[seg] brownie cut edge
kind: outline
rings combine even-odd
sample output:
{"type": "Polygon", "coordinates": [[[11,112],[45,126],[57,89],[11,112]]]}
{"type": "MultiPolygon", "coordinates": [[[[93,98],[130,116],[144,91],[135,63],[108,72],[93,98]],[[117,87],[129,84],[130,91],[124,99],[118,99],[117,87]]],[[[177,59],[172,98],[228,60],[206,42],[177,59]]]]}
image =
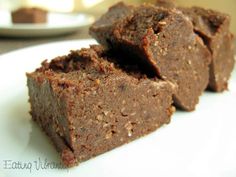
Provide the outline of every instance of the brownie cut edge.
{"type": "Polygon", "coordinates": [[[169,123],[171,115],[174,111],[172,104],[172,97],[174,90],[174,86],[168,82],[155,79],[149,79],[140,74],[135,74],[122,70],[112,62],[108,61],[106,54],[100,46],[91,46],[91,48],[83,49],[79,51],[72,51],[68,56],[58,57],[50,62],[45,61],[40,68],[33,72],[27,74],[27,83],[29,90],[29,101],[31,105],[31,112],[32,118],[46,133],[51,139],[60,154],[63,164],[68,167],[74,166],[79,163],[122,145],[147,134],[155,130],[164,124],[169,123]]]}
{"type": "Polygon", "coordinates": [[[191,20],[194,27],[194,32],[201,38],[211,54],[211,62],[209,68],[209,78],[208,89],[217,92],[221,92],[228,89],[228,81],[233,70],[235,62],[234,58],[235,50],[235,39],[234,35],[230,31],[230,15],[214,10],[195,6],[191,7],[178,7],[174,1],[170,0],[157,0],[156,5],[160,7],[171,8],[175,8],[179,10],[191,20]]]}
{"type": "Polygon", "coordinates": [[[194,33],[193,25],[190,20],[183,15],[179,10],[173,9],[160,8],[156,6],[146,4],[136,7],[118,3],[110,8],[107,13],[106,13],[91,26],[90,33],[99,43],[114,51],[122,52],[127,55],[131,55],[136,57],[136,62],[149,67],[149,71],[154,71],[157,77],[171,82],[178,85],[178,89],[174,96],[174,103],[177,107],[187,111],[193,111],[199,101],[199,97],[206,88],[209,80],[209,75],[210,53],[200,37],[194,33]],[[125,9],[129,9],[129,13],[122,15],[119,13],[125,9]]]}
{"type": "Polygon", "coordinates": [[[228,89],[228,81],[233,70],[235,62],[234,57],[234,52],[235,45],[234,47],[235,40],[234,36],[230,31],[230,16],[228,15],[214,10],[206,9],[199,7],[192,7],[190,8],[179,8],[185,15],[189,17],[193,24],[195,33],[201,37],[211,54],[211,63],[209,67],[209,80],[208,89],[213,90],[211,91],[221,92],[228,89]]]}

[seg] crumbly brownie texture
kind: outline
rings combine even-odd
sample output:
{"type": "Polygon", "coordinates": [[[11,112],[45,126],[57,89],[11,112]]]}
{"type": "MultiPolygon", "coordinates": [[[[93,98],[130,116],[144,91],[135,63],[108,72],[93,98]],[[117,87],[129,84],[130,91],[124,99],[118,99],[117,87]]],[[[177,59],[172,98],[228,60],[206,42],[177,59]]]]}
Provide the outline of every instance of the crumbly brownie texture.
{"type": "Polygon", "coordinates": [[[122,24],[123,19],[131,15],[134,11],[135,7],[131,5],[127,5],[122,2],[120,2],[115,5],[110,7],[108,10],[108,14],[103,15],[99,20],[95,21],[95,22],[91,27],[89,33],[102,44],[107,44],[104,46],[108,46],[111,45],[111,44],[107,38],[107,36],[112,36],[114,26],[119,22],[121,22],[122,24]],[[97,36],[99,32],[99,39],[97,36]]]}
{"type": "Polygon", "coordinates": [[[190,111],[194,110],[200,96],[207,86],[209,78],[209,71],[208,67],[210,62],[210,53],[199,37],[194,33],[192,24],[180,11],[174,10],[170,10],[150,5],[142,5],[138,7],[128,6],[122,3],[120,3],[110,8],[108,12],[101,17],[101,19],[94,23],[90,29],[90,34],[100,43],[111,49],[130,55],[136,56],[136,63],[139,62],[149,67],[149,71],[154,71],[159,78],[170,81],[178,86],[178,90],[174,96],[174,102],[176,106],[185,110],[190,111]],[[127,11],[125,16],[119,13],[125,9],[130,9],[129,14],[127,11]]]}
{"type": "Polygon", "coordinates": [[[211,53],[212,57],[212,61],[210,65],[210,73],[209,84],[208,86],[211,90],[219,92],[223,91],[227,89],[229,79],[234,66],[234,37],[229,30],[230,21],[230,17],[228,15],[212,10],[205,9],[198,7],[193,7],[191,8],[179,8],[183,13],[189,17],[194,25],[194,29],[196,33],[201,37],[211,53]]]}
{"type": "Polygon", "coordinates": [[[21,8],[16,10],[11,13],[12,18],[12,22],[15,23],[46,23],[47,21],[47,11],[43,9],[34,7],[32,8],[21,8]]]}
{"type": "Polygon", "coordinates": [[[220,92],[226,90],[228,87],[228,81],[234,66],[234,36],[229,30],[230,21],[230,17],[226,14],[218,12],[214,10],[206,9],[199,7],[193,7],[189,8],[177,7],[173,0],[157,0],[156,5],[167,8],[177,8],[185,14],[192,22],[194,26],[194,30],[196,34],[203,39],[204,43],[208,48],[211,54],[212,60],[209,70],[209,81],[208,88],[213,91],[220,92]]]}
{"type": "Polygon", "coordinates": [[[31,73],[27,74],[32,118],[36,121],[52,140],[60,154],[63,162],[65,166],[70,167],[75,165],[80,162],[84,161],[149,133],[155,130],[162,125],[170,122],[170,117],[174,110],[172,106],[172,97],[174,89],[173,85],[165,81],[161,81],[157,79],[148,79],[143,75],[138,73],[121,70],[113,63],[108,61],[116,60],[109,55],[107,59],[106,51],[99,46],[92,46],[91,48],[73,51],[67,56],[56,58],[49,63],[46,61],[42,63],[42,67],[31,73]]]}

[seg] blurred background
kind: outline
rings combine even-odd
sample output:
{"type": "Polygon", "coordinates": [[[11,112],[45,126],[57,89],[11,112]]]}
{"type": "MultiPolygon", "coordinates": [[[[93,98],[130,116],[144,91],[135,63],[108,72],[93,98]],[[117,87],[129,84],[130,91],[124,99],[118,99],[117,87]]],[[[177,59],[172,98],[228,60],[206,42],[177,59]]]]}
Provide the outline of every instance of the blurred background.
{"type": "MultiPolygon", "coordinates": [[[[99,16],[101,14],[106,11],[108,7],[115,3],[121,1],[119,0],[0,0],[0,9],[15,9],[22,6],[39,6],[47,9],[52,11],[67,12],[82,12],[91,13],[99,16]]],[[[236,33],[236,19],[236,5],[236,0],[176,0],[177,4],[185,6],[192,6],[194,5],[201,6],[218,10],[225,12],[231,15],[232,19],[232,23],[231,28],[234,33],[236,33]]],[[[124,0],[124,2],[125,2],[133,4],[139,4],[145,2],[155,3],[155,0],[124,0]]]]}
{"type": "MultiPolygon", "coordinates": [[[[103,14],[107,9],[109,7],[115,3],[121,0],[0,0],[0,10],[7,10],[11,11],[19,8],[20,7],[41,7],[46,9],[52,12],[75,13],[73,14],[81,13],[85,13],[90,14],[97,18],[103,14]]],[[[79,28],[75,33],[68,35],[59,36],[48,38],[41,38],[35,39],[31,38],[19,39],[7,37],[0,36],[0,54],[6,52],[16,49],[33,45],[51,42],[57,41],[77,39],[81,39],[90,38],[88,34],[88,26],[84,28],[79,28]]],[[[236,35],[236,0],[175,0],[178,5],[185,6],[200,6],[217,10],[227,13],[231,15],[231,31],[236,35]]],[[[155,0],[124,0],[124,2],[131,4],[138,4],[146,2],[151,3],[155,3],[155,0]]],[[[0,22],[5,18],[1,15],[0,22]]]]}

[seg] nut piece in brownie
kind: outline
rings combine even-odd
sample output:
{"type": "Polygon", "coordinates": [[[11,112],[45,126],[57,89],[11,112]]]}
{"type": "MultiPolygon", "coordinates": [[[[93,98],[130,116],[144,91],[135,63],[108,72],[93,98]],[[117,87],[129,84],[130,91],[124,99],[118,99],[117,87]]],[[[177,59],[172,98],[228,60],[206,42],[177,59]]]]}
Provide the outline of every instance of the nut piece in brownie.
{"type": "Polygon", "coordinates": [[[85,49],[78,51],[72,51],[69,55],[57,58],[48,63],[47,61],[43,62],[41,67],[34,72],[27,74],[32,119],[36,121],[52,140],[60,154],[64,165],[68,167],[73,166],[80,162],[84,161],[149,133],[155,130],[162,125],[169,122],[174,109],[172,106],[172,97],[174,89],[171,83],[153,78],[149,79],[143,75],[133,70],[131,72],[119,69],[118,66],[111,62],[115,58],[107,58],[105,50],[100,46],[91,46],[91,48],[85,49]]]}
{"type": "MultiPolygon", "coordinates": [[[[190,111],[194,110],[200,96],[207,86],[209,78],[209,72],[210,54],[207,48],[203,43],[202,39],[197,36],[193,31],[192,23],[179,11],[162,8],[150,5],[143,5],[136,7],[126,5],[121,2],[113,7],[96,22],[92,26],[90,29],[90,34],[100,43],[113,50],[125,53],[127,55],[136,56],[136,61],[148,66],[150,71],[154,71],[159,78],[170,81],[173,83],[178,85],[178,89],[174,96],[174,102],[176,106],[185,110],[190,111]],[[120,13],[125,10],[130,9],[130,11],[126,16],[120,13]]],[[[127,59],[134,58],[132,57],[128,57],[127,59]]]]}
{"type": "Polygon", "coordinates": [[[219,12],[198,7],[193,7],[191,8],[179,8],[182,12],[190,18],[194,26],[195,33],[201,37],[211,53],[212,57],[212,61],[210,65],[210,75],[208,88],[214,91],[220,92],[226,90],[230,76],[234,66],[234,37],[229,30],[230,21],[230,17],[227,15],[219,12]]]}
{"type": "Polygon", "coordinates": [[[29,7],[25,7],[18,9],[12,12],[11,14],[12,18],[12,22],[15,23],[46,23],[47,21],[47,11],[43,9],[37,7],[27,8],[29,7]]]}

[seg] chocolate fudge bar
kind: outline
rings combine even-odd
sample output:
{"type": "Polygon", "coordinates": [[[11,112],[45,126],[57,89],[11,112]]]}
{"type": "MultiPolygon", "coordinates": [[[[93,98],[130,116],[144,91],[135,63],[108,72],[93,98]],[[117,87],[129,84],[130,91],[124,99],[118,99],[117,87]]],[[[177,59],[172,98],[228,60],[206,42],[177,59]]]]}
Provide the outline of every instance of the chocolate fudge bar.
{"type": "MultiPolygon", "coordinates": [[[[136,56],[136,63],[138,62],[142,65],[148,66],[150,72],[154,72],[159,79],[170,81],[178,86],[177,92],[174,95],[174,102],[177,107],[189,111],[194,110],[196,105],[199,101],[199,97],[206,88],[209,80],[209,73],[210,53],[200,37],[194,33],[193,24],[180,11],[173,9],[160,8],[150,5],[143,5],[136,7],[132,6],[128,6],[123,3],[118,3],[109,9],[107,13],[102,16],[99,20],[94,23],[90,29],[90,34],[100,43],[110,49],[123,53],[127,55],[136,56]],[[124,11],[127,13],[122,13],[124,11]]],[[[128,57],[127,60],[131,58],[134,57],[128,57]]]]}
{"type": "Polygon", "coordinates": [[[212,61],[210,65],[210,75],[208,88],[214,91],[220,92],[226,90],[230,76],[234,66],[234,38],[233,34],[229,31],[230,19],[228,15],[212,10],[202,8],[198,7],[194,7],[190,8],[179,8],[183,13],[189,17],[194,25],[194,29],[196,34],[197,34],[201,37],[211,53],[212,57],[212,61]]]}
{"type": "Polygon", "coordinates": [[[126,67],[121,67],[110,61],[116,61],[115,56],[110,55],[100,46],[91,46],[91,48],[83,49],[76,51],[72,51],[69,55],[55,58],[50,62],[44,61],[41,67],[34,72],[27,74],[27,82],[29,90],[29,101],[31,105],[31,114],[33,119],[47,134],[51,139],[59,152],[64,165],[70,167],[135,139],[145,135],[155,130],[162,125],[168,123],[174,110],[172,103],[172,96],[175,89],[173,84],[153,78],[148,78],[140,72],[133,69],[125,69],[126,67]]]}
{"type": "Polygon", "coordinates": [[[12,12],[11,14],[12,18],[12,22],[15,23],[46,23],[47,21],[47,11],[43,9],[34,7],[31,8],[25,7],[18,9],[12,12]]]}
{"type": "Polygon", "coordinates": [[[173,0],[157,0],[156,5],[167,8],[176,8],[184,13],[192,22],[194,26],[194,32],[198,35],[203,39],[204,43],[208,48],[211,54],[212,59],[209,70],[209,81],[208,88],[213,91],[220,92],[226,90],[227,88],[229,78],[234,66],[234,38],[233,34],[229,30],[230,21],[230,17],[228,15],[214,10],[206,9],[199,7],[193,7],[189,8],[183,7],[179,7],[175,4],[173,0]]]}

